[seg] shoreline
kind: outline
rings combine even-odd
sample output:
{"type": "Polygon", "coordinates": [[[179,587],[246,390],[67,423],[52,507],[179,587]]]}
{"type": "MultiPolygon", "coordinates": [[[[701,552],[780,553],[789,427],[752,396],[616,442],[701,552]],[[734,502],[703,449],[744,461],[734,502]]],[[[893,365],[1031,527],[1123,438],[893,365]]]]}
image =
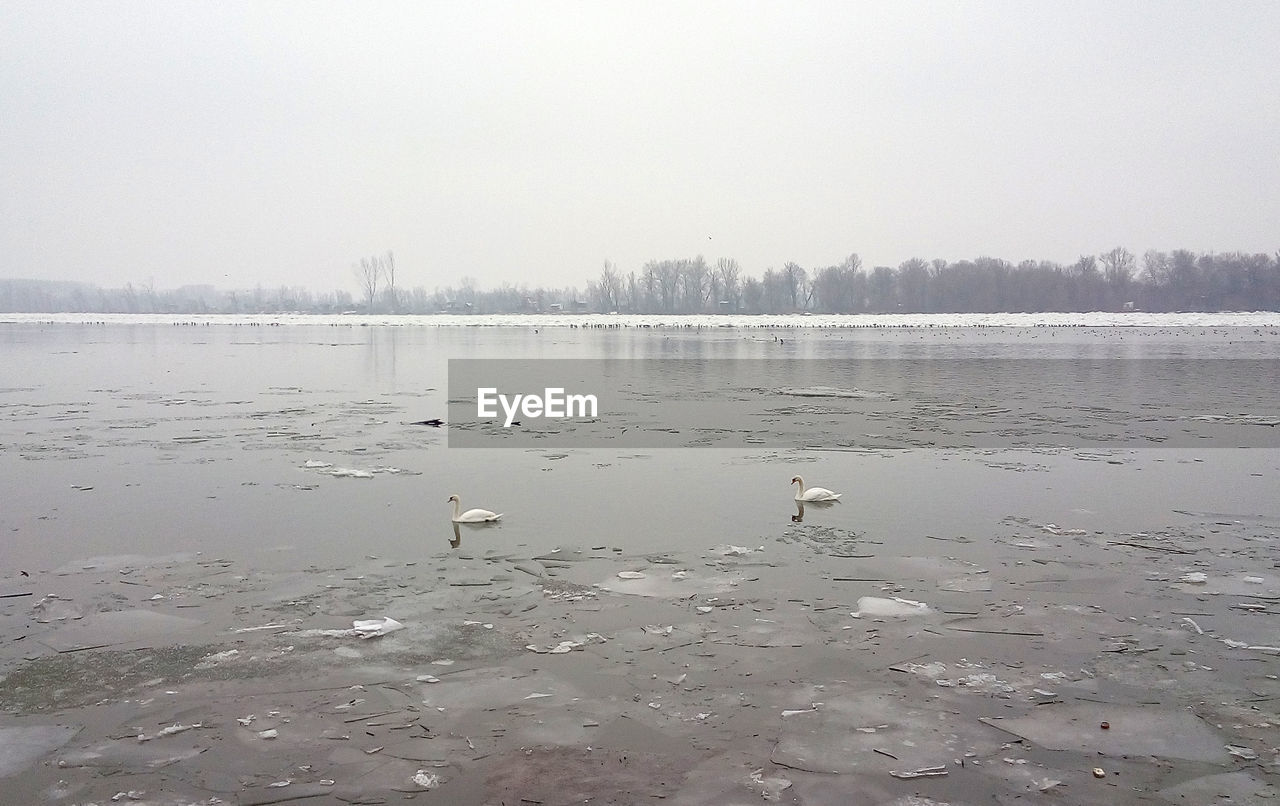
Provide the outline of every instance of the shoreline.
{"type": "Polygon", "coordinates": [[[1280,327],[1280,311],[1253,311],[1249,312],[1114,313],[1094,312],[883,314],[540,314],[504,314],[482,315],[448,314],[416,315],[352,314],[298,314],[284,313],[238,314],[0,313],[0,324],[80,324],[261,325],[386,326],[561,328],[698,328],[755,329],[778,328],[815,330],[838,329],[1042,328],[1078,328],[1280,327]]]}

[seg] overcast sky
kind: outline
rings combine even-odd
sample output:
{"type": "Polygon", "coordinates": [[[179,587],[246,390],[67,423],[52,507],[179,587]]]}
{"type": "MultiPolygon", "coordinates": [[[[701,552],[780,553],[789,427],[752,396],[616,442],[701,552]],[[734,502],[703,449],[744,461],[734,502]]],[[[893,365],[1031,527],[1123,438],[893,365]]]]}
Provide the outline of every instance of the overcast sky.
{"type": "Polygon", "coordinates": [[[0,6],[0,276],[85,280],[111,286],[153,280],[159,289],[200,282],[226,287],[293,285],[356,290],[352,265],[363,256],[394,250],[401,287],[450,285],[469,275],[482,284],[585,285],[608,259],[626,273],[652,259],[733,257],[752,275],[792,260],[812,270],[860,253],[867,268],[917,257],[1075,260],[1113,247],[1276,252],[1280,237],[1280,2],[1263,2],[702,2],[65,2],[5,0],[0,6]]]}

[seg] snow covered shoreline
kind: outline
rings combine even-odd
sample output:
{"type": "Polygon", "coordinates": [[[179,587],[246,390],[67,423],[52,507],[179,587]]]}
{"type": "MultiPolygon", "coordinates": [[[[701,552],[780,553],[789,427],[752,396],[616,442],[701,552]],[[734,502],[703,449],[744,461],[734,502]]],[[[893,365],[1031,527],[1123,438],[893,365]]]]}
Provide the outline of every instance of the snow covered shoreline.
{"type": "Polygon", "coordinates": [[[1280,327],[1280,311],[1251,312],[1204,312],[1152,313],[1134,312],[1042,313],[898,314],[674,315],[650,314],[628,315],[594,314],[416,315],[314,314],[112,314],[90,313],[0,313],[0,324],[155,324],[315,326],[490,327],[566,328],[571,327],[712,328],[790,328],[829,329],[833,328],[1074,327],[1280,327]]]}

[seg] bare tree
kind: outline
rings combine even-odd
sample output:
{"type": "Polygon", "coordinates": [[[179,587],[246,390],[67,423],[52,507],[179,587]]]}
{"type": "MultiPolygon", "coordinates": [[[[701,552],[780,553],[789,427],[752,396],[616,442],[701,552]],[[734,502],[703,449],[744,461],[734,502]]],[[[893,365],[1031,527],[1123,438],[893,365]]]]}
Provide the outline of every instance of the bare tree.
{"type": "Polygon", "coordinates": [[[374,312],[378,288],[382,273],[381,260],[378,256],[370,258],[362,258],[358,264],[353,265],[353,270],[365,298],[368,313],[374,312]]]}
{"type": "Polygon", "coordinates": [[[1171,281],[1171,266],[1168,254],[1157,250],[1149,250],[1143,254],[1144,274],[1147,281],[1158,288],[1169,285],[1171,281]]]}
{"type": "Polygon", "coordinates": [[[652,312],[655,302],[655,297],[657,289],[659,285],[658,273],[658,266],[656,262],[650,261],[644,267],[643,273],[644,303],[643,312],[652,312]]]}
{"type": "Polygon", "coordinates": [[[800,296],[804,291],[806,272],[801,266],[793,262],[789,262],[784,265],[783,278],[791,300],[791,309],[798,309],[800,300],[800,296]]]}
{"type": "Polygon", "coordinates": [[[619,301],[622,289],[622,281],[615,264],[605,259],[597,289],[602,312],[616,312],[619,308],[619,301]]]}
{"type": "Polygon", "coordinates": [[[142,286],[147,306],[149,312],[156,312],[157,308],[156,299],[157,301],[154,276],[149,276],[142,286]]]}
{"type": "Polygon", "coordinates": [[[680,277],[680,288],[682,299],[681,312],[688,313],[700,312],[704,310],[706,301],[708,269],[704,258],[700,255],[692,260],[682,260],[678,262],[678,269],[680,277]]]}
{"type": "MultiPolygon", "coordinates": [[[[730,309],[736,311],[739,306],[739,285],[740,267],[736,260],[729,258],[719,258],[716,264],[715,272],[718,278],[723,300],[730,303],[730,309]]],[[[718,305],[721,300],[714,300],[718,305]]]]}
{"type": "Polygon", "coordinates": [[[742,284],[742,306],[745,311],[752,313],[763,313],[764,288],[762,280],[752,277],[747,277],[742,284]]]}
{"type": "Polygon", "coordinates": [[[1072,272],[1076,277],[1085,278],[1091,278],[1098,275],[1097,260],[1091,255],[1082,255],[1071,267],[1072,272]]]}
{"type": "Polygon", "coordinates": [[[1127,287],[1132,277],[1135,266],[1135,256],[1123,247],[1117,247],[1099,256],[1103,266],[1103,275],[1108,284],[1118,291],[1122,290],[1127,287]]]}
{"type": "Polygon", "coordinates": [[[674,313],[677,288],[679,277],[679,267],[677,263],[668,259],[657,264],[657,271],[658,289],[661,296],[662,306],[662,313],[674,313]]]}
{"type": "Polygon", "coordinates": [[[929,307],[929,272],[927,262],[920,258],[912,258],[898,265],[898,285],[903,309],[910,312],[926,312],[929,307]]]}
{"type": "Polygon", "coordinates": [[[392,313],[398,313],[400,306],[399,292],[396,283],[396,267],[393,252],[389,249],[382,264],[383,278],[386,284],[385,296],[386,296],[392,313]]]}
{"type": "MultiPolygon", "coordinates": [[[[781,313],[787,310],[787,303],[792,293],[799,293],[790,287],[786,272],[767,268],[761,278],[762,296],[761,303],[762,313],[781,313]]],[[[795,303],[790,307],[794,309],[795,303]]]]}
{"type": "Polygon", "coordinates": [[[875,312],[895,311],[897,307],[897,275],[893,268],[885,266],[876,266],[872,271],[867,283],[871,310],[875,312]]]}
{"type": "Polygon", "coordinates": [[[1201,266],[1194,252],[1184,249],[1178,249],[1173,251],[1170,257],[1171,263],[1173,285],[1185,294],[1195,286],[1201,275],[1201,266]]]}
{"type": "Polygon", "coordinates": [[[829,266],[815,271],[811,285],[815,300],[815,310],[826,313],[850,313],[851,307],[850,301],[844,297],[845,285],[842,281],[844,270],[838,266],[829,266]]]}
{"type": "Polygon", "coordinates": [[[639,282],[634,271],[628,273],[626,280],[626,300],[625,307],[628,313],[634,313],[639,310],[640,298],[639,296],[640,286],[639,282]]]}

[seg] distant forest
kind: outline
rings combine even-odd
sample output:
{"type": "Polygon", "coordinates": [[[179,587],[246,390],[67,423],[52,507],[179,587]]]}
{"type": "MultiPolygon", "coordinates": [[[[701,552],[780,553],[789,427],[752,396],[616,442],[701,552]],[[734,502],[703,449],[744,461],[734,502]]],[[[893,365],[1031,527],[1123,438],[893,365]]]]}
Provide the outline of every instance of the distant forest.
{"type": "Polygon", "coordinates": [[[32,312],[214,314],[276,313],[280,312],[414,314],[451,313],[627,313],[654,314],[733,313],[743,314],[816,313],[927,313],[1280,310],[1280,254],[1210,253],[1148,251],[1139,259],[1119,246],[1103,254],[1083,256],[1070,265],[1031,260],[1015,264],[990,256],[958,261],[910,259],[896,267],[878,266],[866,271],[857,253],[836,265],[808,269],[791,262],[755,277],[744,274],[736,260],[722,257],[712,265],[702,257],[655,261],[625,273],[606,260],[598,276],[581,287],[548,288],[509,284],[482,290],[472,278],[428,292],[421,284],[405,289],[392,252],[363,259],[351,267],[358,291],[315,292],[301,287],[259,287],[248,290],[221,290],[201,284],[160,291],[152,282],[109,289],[83,283],[18,279],[0,280],[0,312],[32,312]]]}

